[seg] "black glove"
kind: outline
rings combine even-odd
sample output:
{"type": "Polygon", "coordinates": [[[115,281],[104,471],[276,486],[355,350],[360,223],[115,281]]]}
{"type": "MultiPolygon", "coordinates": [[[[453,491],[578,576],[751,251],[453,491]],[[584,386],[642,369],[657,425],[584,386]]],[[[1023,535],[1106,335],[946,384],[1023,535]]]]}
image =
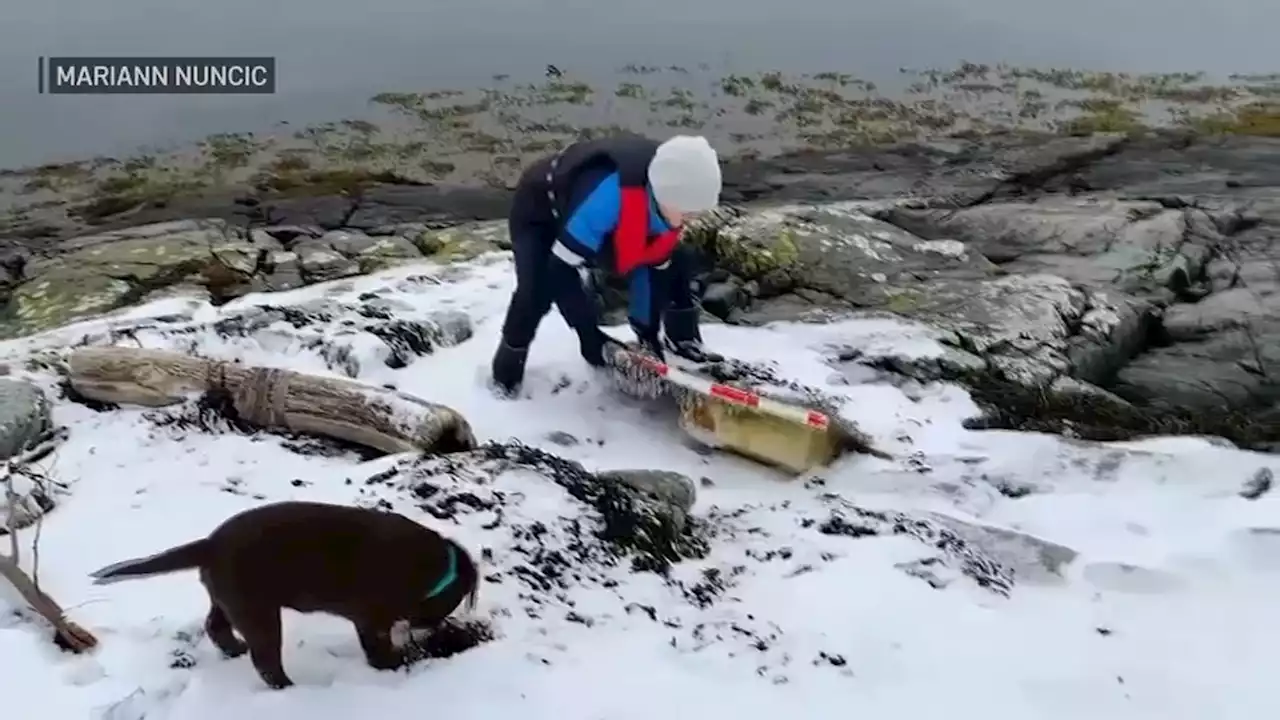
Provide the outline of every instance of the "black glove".
{"type": "Polygon", "coordinates": [[[632,328],[637,337],[641,349],[648,354],[660,361],[665,361],[665,354],[657,331],[642,327],[633,323],[632,328]]]}
{"type": "Polygon", "coordinates": [[[720,362],[724,360],[724,356],[707,350],[701,342],[695,340],[678,342],[672,341],[668,338],[666,342],[667,347],[675,354],[680,357],[698,364],[720,362]]]}

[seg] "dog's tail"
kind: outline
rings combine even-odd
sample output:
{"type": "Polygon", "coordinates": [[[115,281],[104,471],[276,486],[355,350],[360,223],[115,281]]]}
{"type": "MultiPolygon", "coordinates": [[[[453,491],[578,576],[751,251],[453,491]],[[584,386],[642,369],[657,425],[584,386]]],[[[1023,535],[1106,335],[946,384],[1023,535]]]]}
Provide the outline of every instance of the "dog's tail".
{"type": "Polygon", "coordinates": [[[200,539],[153,555],[118,562],[99,569],[89,574],[97,585],[109,584],[122,581],[156,576],[196,568],[204,564],[209,554],[209,539],[200,539]]]}

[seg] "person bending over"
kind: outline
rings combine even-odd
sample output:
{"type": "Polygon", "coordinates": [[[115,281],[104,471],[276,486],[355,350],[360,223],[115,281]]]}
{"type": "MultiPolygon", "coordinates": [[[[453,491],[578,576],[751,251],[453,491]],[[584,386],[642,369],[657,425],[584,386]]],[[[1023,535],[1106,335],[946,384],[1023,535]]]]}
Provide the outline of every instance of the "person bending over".
{"type": "Polygon", "coordinates": [[[579,142],[534,163],[521,175],[508,219],[517,280],[491,366],[494,385],[505,394],[514,395],[522,384],[528,352],[540,323],[553,304],[578,336],[582,358],[597,368],[605,364],[605,345],[615,341],[600,329],[596,300],[587,286],[586,274],[592,267],[629,279],[629,322],[643,348],[662,360],[664,348],[699,363],[720,358],[703,348],[692,288],[692,250],[680,243],[680,228],[692,216],[716,207],[723,183],[717,153],[704,137],[679,135],[661,142],[638,136],[626,135],[579,142]]]}

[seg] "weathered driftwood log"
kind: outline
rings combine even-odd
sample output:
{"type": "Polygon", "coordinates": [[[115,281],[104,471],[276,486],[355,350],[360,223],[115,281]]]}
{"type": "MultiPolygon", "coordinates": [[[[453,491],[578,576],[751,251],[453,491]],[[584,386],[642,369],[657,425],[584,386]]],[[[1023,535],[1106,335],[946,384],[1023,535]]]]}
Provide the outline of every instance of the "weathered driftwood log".
{"type": "Polygon", "coordinates": [[[121,347],[91,347],[74,350],[69,357],[69,382],[84,397],[102,402],[158,407],[182,402],[201,392],[225,393],[241,420],[258,427],[325,436],[392,453],[418,451],[436,452],[474,448],[476,441],[468,421],[455,410],[404,393],[348,380],[310,375],[283,369],[256,367],[156,350],[121,347]]]}

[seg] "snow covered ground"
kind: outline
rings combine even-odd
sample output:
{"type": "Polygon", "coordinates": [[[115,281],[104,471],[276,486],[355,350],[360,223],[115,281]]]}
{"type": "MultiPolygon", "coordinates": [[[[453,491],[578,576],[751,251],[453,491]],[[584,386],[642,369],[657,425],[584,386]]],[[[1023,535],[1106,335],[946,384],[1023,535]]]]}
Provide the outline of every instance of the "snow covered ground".
{"type": "MultiPolygon", "coordinates": [[[[883,320],[758,328],[706,327],[710,346],[744,360],[775,361],[787,378],[849,397],[844,411],[899,460],[848,457],[815,478],[786,479],[741,459],[699,452],[665,417],[643,402],[623,399],[578,359],[573,337],[557,316],[548,317],[531,357],[527,397],[507,402],[492,397],[483,382],[510,285],[509,265],[500,255],[457,268],[414,267],[285,294],[250,297],[221,308],[170,298],[116,317],[0,345],[0,356],[22,375],[25,355],[148,317],[176,313],[204,323],[258,304],[357,302],[371,292],[402,315],[459,310],[476,324],[472,338],[392,370],[378,338],[358,332],[346,340],[363,382],[388,384],[462,411],[484,440],[517,437],[588,468],[666,468],[703,480],[694,514],[715,529],[709,555],[676,565],[672,583],[619,566],[597,568],[539,592],[508,571],[523,561],[519,528],[543,522],[552,551],[570,542],[566,520],[592,513],[534,472],[498,472],[491,487],[508,495],[503,523],[483,509],[439,521],[417,508],[411,480],[431,471],[398,456],[372,461],[294,453],[275,437],[183,432],[158,426],[140,409],[100,412],[59,400],[54,419],[71,429],[49,470],[71,488],[40,530],[41,583],[102,641],[91,656],[59,654],[44,631],[14,619],[0,623],[0,655],[7,716],[24,719],[214,720],[448,717],[547,720],[983,717],[989,720],[1259,718],[1280,713],[1273,649],[1280,626],[1273,604],[1280,588],[1280,499],[1243,500],[1239,488],[1262,467],[1280,470],[1280,460],[1185,437],[1100,445],[1018,433],[965,431],[960,420],[977,412],[964,391],[944,385],[907,391],[879,383],[851,384],[822,360],[831,343],[926,353],[936,351],[926,331],[883,320]],[[230,514],[259,502],[293,498],[388,504],[492,554],[485,567],[503,578],[482,587],[478,612],[491,620],[499,637],[462,654],[391,673],[368,669],[349,624],[325,616],[285,614],[285,667],[299,685],[284,692],[267,691],[246,658],[224,661],[199,634],[206,598],[192,573],[102,587],[89,585],[89,570],[200,536],[230,514]],[[892,527],[908,521],[867,516],[873,509],[946,526],[946,518],[1019,531],[1080,553],[1058,569],[1027,541],[976,544],[1012,572],[1012,591],[981,587],[958,554],[892,527]],[[367,485],[365,479],[398,464],[405,479],[367,485]],[[883,532],[850,537],[831,517],[883,532]]],[[[312,372],[333,373],[314,344],[267,328],[244,337],[138,331],[118,340],[312,372]]]]}

